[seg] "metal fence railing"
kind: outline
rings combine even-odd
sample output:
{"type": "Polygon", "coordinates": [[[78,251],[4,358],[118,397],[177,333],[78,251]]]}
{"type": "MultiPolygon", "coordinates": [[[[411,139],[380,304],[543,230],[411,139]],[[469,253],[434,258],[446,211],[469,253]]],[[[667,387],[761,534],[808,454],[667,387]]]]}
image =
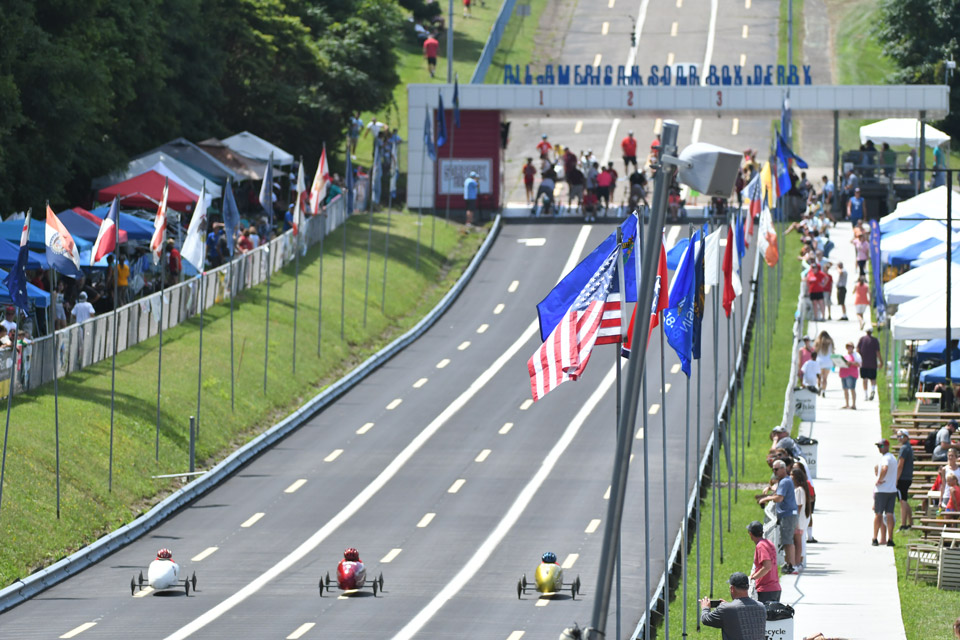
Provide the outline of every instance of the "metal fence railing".
{"type": "Polygon", "coordinates": [[[486,76],[503,36],[505,30],[513,13],[517,0],[504,0],[500,10],[495,20],[471,78],[471,84],[483,84],[486,76]]]}
{"type": "MultiPolygon", "coordinates": [[[[296,245],[292,231],[287,231],[269,242],[245,254],[237,254],[232,262],[223,265],[163,290],[163,305],[160,291],[119,307],[116,314],[117,334],[117,353],[157,335],[162,322],[164,330],[178,325],[199,313],[201,308],[207,309],[265,281],[268,268],[271,274],[277,272],[294,259],[296,245]],[[204,278],[204,299],[199,301],[200,277],[204,278]]],[[[17,372],[16,391],[31,390],[52,381],[55,374],[61,378],[112,356],[114,316],[112,311],[57,331],[56,336],[50,335],[39,338],[24,346],[22,362],[17,372]]],[[[312,216],[305,221],[302,237],[306,247],[310,247],[344,223],[348,217],[346,197],[338,197],[329,204],[322,215],[312,216]]],[[[355,209],[364,208],[368,191],[366,180],[360,180],[356,186],[355,209]]]]}

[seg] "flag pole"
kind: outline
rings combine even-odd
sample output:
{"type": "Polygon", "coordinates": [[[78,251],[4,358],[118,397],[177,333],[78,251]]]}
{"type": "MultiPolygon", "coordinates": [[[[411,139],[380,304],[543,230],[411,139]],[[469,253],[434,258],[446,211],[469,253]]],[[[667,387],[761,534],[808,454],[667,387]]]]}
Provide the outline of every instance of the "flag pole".
{"type": "Polygon", "coordinates": [[[341,310],[340,337],[342,343],[344,339],[345,309],[345,276],[346,264],[347,242],[347,225],[348,217],[352,212],[348,210],[345,214],[341,225],[342,229],[341,279],[341,310]]]}
{"type": "Polygon", "coordinates": [[[710,594],[711,599],[714,594],[714,585],[716,537],[717,495],[720,491],[718,479],[719,473],[719,422],[717,414],[718,410],[718,381],[719,375],[718,326],[720,283],[720,253],[718,245],[716,253],[717,264],[716,268],[717,280],[712,286],[713,318],[712,327],[713,333],[714,389],[713,399],[714,403],[712,416],[713,428],[713,448],[711,478],[711,494],[712,502],[711,525],[710,594]]]}
{"type": "MultiPolygon", "coordinates": [[[[159,462],[159,447],[160,431],[161,411],[160,407],[162,372],[163,321],[164,303],[165,275],[165,259],[161,257],[160,262],[160,289],[159,293],[160,303],[160,315],[158,323],[158,338],[159,336],[158,361],[157,390],[156,419],[155,442],[155,461],[159,462]]],[[[161,241],[161,256],[162,256],[163,241],[161,241]]]]}
{"type": "Polygon", "coordinates": [[[295,268],[294,309],[292,347],[292,373],[296,373],[296,357],[297,351],[296,347],[297,331],[298,309],[298,295],[300,264],[300,250],[301,236],[304,231],[303,226],[300,222],[302,218],[302,195],[300,191],[299,176],[302,175],[303,157],[300,155],[300,164],[298,168],[297,191],[297,202],[294,213],[294,224],[296,224],[296,232],[294,236],[295,268]]]}
{"type": "MultiPolygon", "coordinates": [[[[642,422],[643,440],[642,452],[643,456],[644,514],[644,597],[643,602],[647,622],[644,626],[644,634],[645,640],[650,640],[651,614],[649,610],[650,590],[650,546],[648,542],[650,538],[649,480],[648,461],[647,424],[648,419],[646,407],[648,407],[646,371],[644,367],[641,382],[641,404],[643,408],[641,422],[642,422]]],[[[638,254],[636,263],[637,267],[637,276],[638,298],[636,304],[640,306],[640,286],[641,262],[642,254],[638,254]]],[[[643,243],[643,222],[638,219],[638,248],[643,243]]],[[[640,335],[635,331],[635,336],[640,340],[640,335]]],[[[651,251],[654,244],[651,240],[651,251]]],[[[637,316],[642,315],[642,307],[640,312],[637,316]]],[[[647,346],[644,342],[644,352],[647,346]]]]}
{"type": "Polygon", "coordinates": [[[379,159],[379,141],[375,137],[373,143],[374,147],[373,164],[371,171],[371,197],[368,204],[368,239],[364,296],[363,315],[363,327],[366,328],[367,322],[367,309],[369,297],[370,266],[371,262],[373,216],[372,208],[373,200],[373,182],[381,178],[377,169],[380,164],[379,159]]]}
{"type": "Polygon", "coordinates": [[[18,308],[15,314],[16,321],[14,329],[14,339],[12,349],[14,358],[14,363],[7,394],[7,404],[6,419],[4,435],[2,457],[0,461],[0,504],[2,504],[3,486],[5,471],[5,467],[10,419],[12,398],[15,386],[18,360],[16,352],[16,338],[19,322],[20,311],[18,308]]]}
{"type": "MultiPolygon", "coordinates": [[[[682,523],[683,540],[682,573],[682,622],[681,637],[687,637],[687,611],[688,607],[687,596],[687,581],[689,546],[689,519],[685,513],[682,523]]],[[[690,424],[690,390],[691,386],[690,375],[687,374],[685,384],[685,435],[684,488],[683,492],[684,500],[689,500],[689,478],[690,424]]],[[[688,251],[691,251],[694,259],[694,265],[696,271],[696,247],[693,243],[692,232],[692,226],[688,225],[688,251]]],[[[698,495],[697,510],[699,507],[699,497],[698,495]]],[[[694,283],[696,280],[696,274],[694,274],[694,283]]],[[[687,364],[692,368],[692,362],[687,364]]]]}
{"type": "Polygon", "coordinates": [[[317,218],[320,225],[320,242],[318,276],[318,328],[317,353],[318,359],[321,355],[322,337],[322,305],[323,283],[324,240],[327,233],[328,219],[325,210],[317,213],[317,218]]]}
{"type": "MultiPolygon", "coordinates": [[[[387,220],[385,239],[384,264],[382,285],[381,308],[381,313],[385,315],[385,300],[387,280],[387,272],[389,249],[389,241],[391,226],[391,215],[393,195],[393,190],[389,189],[388,201],[387,220]]],[[[400,169],[391,163],[391,172],[400,169]]]]}
{"type": "MultiPolygon", "coordinates": [[[[266,195],[261,201],[262,206],[265,198],[268,208],[268,223],[264,253],[266,257],[266,302],[265,325],[264,369],[263,382],[263,394],[267,394],[268,374],[269,339],[271,277],[272,265],[271,236],[273,232],[273,205],[272,201],[273,191],[272,178],[273,156],[272,151],[268,160],[268,166],[264,177],[265,181],[269,178],[270,183],[266,195]]],[[[261,197],[263,194],[263,187],[261,187],[261,197]]]]}
{"type": "MultiPolygon", "coordinates": [[[[453,147],[454,143],[455,130],[457,127],[457,123],[455,119],[451,118],[452,125],[450,128],[450,146],[448,155],[448,159],[451,160],[451,168],[452,166],[452,160],[454,156],[454,151],[453,147]]],[[[450,195],[449,190],[446,195],[445,210],[445,224],[449,226],[450,210],[450,195]]],[[[456,102],[452,105],[454,110],[458,109],[458,106],[456,102]]],[[[625,303],[625,296],[621,301],[621,305],[625,303]]],[[[618,638],[619,636],[619,623],[618,625],[618,638]]],[[[479,187],[478,189],[478,197],[479,195],[479,187]]],[[[619,614],[619,606],[618,608],[618,616],[619,614]]]]}
{"type": "MultiPolygon", "coordinates": [[[[698,470],[695,481],[696,485],[696,521],[695,525],[696,535],[696,594],[698,598],[702,594],[701,585],[701,542],[700,527],[702,504],[702,496],[701,475],[698,470]]],[[[697,381],[696,432],[697,454],[699,457],[701,450],[701,412],[702,352],[701,357],[697,358],[697,381]]],[[[697,632],[700,632],[700,619],[695,614],[697,632]]]]}
{"type": "MultiPolygon", "coordinates": [[[[234,255],[229,255],[229,269],[228,273],[229,285],[230,311],[230,349],[231,371],[231,412],[235,412],[235,393],[234,389],[235,383],[234,335],[234,298],[235,292],[234,269],[234,255]]],[[[233,239],[231,239],[231,250],[232,248],[233,239]]]]}
{"type": "MultiPolygon", "coordinates": [[[[617,269],[620,296],[619,307],[621,333],[615,354],[616,384],[616,418],[617,422],[614,435],[618,434],[622,403],[621,374],[621,360],[620,349],[624,340],[622,333],[627,324],[625,307],[627,295],[624,270],[627,264],[624,260],[622,231],[622,227],[618,225],[616,231],[616,236],[618,256],[617,269]]],[[[621,615],[622,606],[621,583],[622,569],[621,543],[618,539],[616,566],[616,637],[621,638],[621,615]]],[[[637,242],[635,237],[633,246],[637,247],[637,242]]]]}
{"type": "MultiPolygon", "coordinates": [[[[750,405],[746,441],[747,447],[749,447],[751,442],[753,417],[754,399],[756,388],[756,380],[759,352],[762,348],[762,343],[758,344],[757,336],[754,336],[753,345],[753,361],[751,373],[752,382],[751,382],[750,405]]],[[[759,316],[762,309],[763,288],[762,284],[763,268],[761,267],[758,274],[758,278],[754,285],[755,289],[755,295],[754,299],[760,302],[756,312],[759,316]]],[[[762,326],[762,322],[755,322],[755,326],[758,330],[762,326]]]]}
{"type": "Polygon", "coordinates": [[[56,497],[56,509],[57,519],[60,520],[60,505],[61,499],[60,476],[59,417],[58,391],[59,363],[59,351],[57,342],[56,317],[57,275],[56,269],[51,269],[51,289],[52,295],[51,314],[51,324],[53,337],[54,355],[54,375],[53,384],[54,388],[55,428],[56,497]]]}
{"type": "Polygon", "coordinates": [[[113,340],[111,374],[110,434],[109,455],[108,491],[112,493],[112,475],[114,440],[115,394],[115,383],[116,353],[118,346],[118,291],[120,227],[119,209],[117,213],[114,226],[114,257],[113,290],[113,340]]]}
{"type": "Polygon", "coordinates": [[[660,321],[660,369],[661,379],[660,390],[661,404],[662,468],[663,492],[663,532],[664,574],[665,578],[663,599],[664,605],[664,637],[669,638],[670,629],[669,606],[669,577],[670,573],[669,556],[668,508],[667,447],[666,404],[665,361],[664,323],[660,321]]]}
{"type": "MultiPolygon", "coordinates": [[[[727,532],[731,532],[731,504],[732,490],[730,460],[730,429],[732,416],[735,430],[735,423],[736,417],[735,404],[731,408],[731,403],[735,402],[733,395],[735,391],[735,383],[731,384],[730,380],[735,367],[731,359],[731,348],[733,325],[730,317],[735,314],[735,301],[731,301],[731,315],[726,316],[727,332],[726,330],[727,368],[726,381],[728,402],[724,422],[724,437],[723,442],[727,467],[727,485],[728,511],[727,532]]],[[[734,242],[733,252],[737,253],[735,234],[730,235],[734,237],[728,237],[728,242],[734,242]]],[[[722,533],[721,535],[721,549],[722,547],[722,533]]]]}
{"type": "MultiPolygon", "coordinates": [[[[200,431],[202,380],[203,333],[204,325],[204,316],[205,298],[204,294],[205,286],[205,277],[204,270],[205,264],[206,244],[203,240],[204,235],[201,235],[201,256],[199,268],[199,285],[198,300],[200,325],[199,332],[198,362],[197,407],[195,421],[195,435],[199,439],[200,431]]],[[[201,191],[201,197],[205,197],[205,181],[201,191]]]]}

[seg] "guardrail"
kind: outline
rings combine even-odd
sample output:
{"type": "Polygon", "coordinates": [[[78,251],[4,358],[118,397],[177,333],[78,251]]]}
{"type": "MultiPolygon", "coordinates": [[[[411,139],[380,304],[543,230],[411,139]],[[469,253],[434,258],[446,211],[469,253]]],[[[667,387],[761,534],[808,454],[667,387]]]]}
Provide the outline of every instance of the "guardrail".
{"type": "Polygon", "coordinates": [[[214,488],[261,453],[287,436],[352,388],[426,332],[449,308],[468,284],[492,246],[502,226],[501,218],[498,214],[487,237],[477,253],[457,282],[427,315],[408,331],[359,365],[345,376],[306,402],[295,412],[230,455],[206,473],[175,492],[134,521],[99,539],[90,545],[50,566],[14,583],[0,591],[0,613],[16,606],[46,589],[83,570],[143,535],[182,508],[214,488]]]}
{"type": "Polygon", "coordinates": [[[516,0],[505,0],[493,24],[470,81],[471,84],[483,84],[488,71],[507,25],[514,11],[516,0]]]}

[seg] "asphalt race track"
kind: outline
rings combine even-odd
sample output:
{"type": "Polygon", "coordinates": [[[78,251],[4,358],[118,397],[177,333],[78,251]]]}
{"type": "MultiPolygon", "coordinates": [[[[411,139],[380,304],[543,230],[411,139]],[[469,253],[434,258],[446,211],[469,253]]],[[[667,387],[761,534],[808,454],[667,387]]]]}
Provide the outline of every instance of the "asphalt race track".
{"type": "MultiPolygon", "coordinates": [[[[531,407],[526,361],[539,344],[534,305],[555,284],[566,264],[573,265],[613,230],[613,225],[540,225],[507,225],[464,294],[428,333],[306,425],[192,506],[116,554],[0,617],[0,638],[246,638],[395,637],[432,638],[519,638],[555,638],[565,624],[589,621],[614,447],[614,346],[598,347],[582,381],[566,383],[531,407]],[[582,598],[517,599],[516,582],[523,572],[530,578],[545,550],[553,550],[583,584],[582,598]],[[185,572],[198,574],[198,592],[186,598],[179,590],[130,598],[129,579],[147,566],[159,547],[169,547],[185,572]],[[319,596],[317,582],[336,566],[346,546],[358,547],[371,575],[384,574],[384,595],[319,596]],[[261,577],[292,554],[287,567],[268,580],[261,577]],[[421,446],[411,453],[409,444],[419,437],[421,446]],[[396,472],[383,482],[388,466],[396,472]]],[[[652,588],[663,569],[661,416],[668,421],[669,541],[672,546],[681,519],[684,446],[685,379],[669,346],[666,360],[667,400],[659,398],[659,339],[653,339],[648,352],[650,423],[645,437],[650,454],[652,588]]],[[[630,633],[643,613],[643,439],[636,439],[623,532],[623,631],[630,633]]],[[[713,406],[713,363],[709,356],[703,361],[703,443],[711,429],[707,413],[713,406]]],[[[712,323],[704,323],[704,354],[712,354],[712,323]]],[[[723,341],[719,376],[727,377],[723,341]]],[[[667,235],[675,240],[682,229],[672,226],[667,235]]]]}

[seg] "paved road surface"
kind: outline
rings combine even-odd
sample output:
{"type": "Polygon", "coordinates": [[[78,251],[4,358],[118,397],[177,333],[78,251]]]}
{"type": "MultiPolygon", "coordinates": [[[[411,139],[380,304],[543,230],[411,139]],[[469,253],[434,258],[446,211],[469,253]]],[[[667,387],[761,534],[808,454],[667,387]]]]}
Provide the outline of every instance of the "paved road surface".
{"type": "MultiPolygon", "coordinates": [[[[424,336],[332,406],[208,495],[127,548],[0,617],[0,639],[72,637],[87,638],[174,637],[237,638],[321,638],[393,637],[408,625],[406,638],[520,638],[555,638],[564,624],[589,621],[614,447],[613,346],[598,348],[583,380],[566,384],[531,407],[525,362],[537,346],[534,305],[570,266],[610,233],[613,226],[507,225],[470,285],[446,315],[424,336]],[[583,599],[518,600],[514,588],[521,572],[531,576],[542,552],[552,549],[583,582],[583,599]],[[358,546],[371,574],[384,573],[384,597],[319,598],[318,578],[334,569],[346,546],[358,546]],[[187,572],[197,572],[199,592],[187,598],[177,591],[130,598],[128,581],[152,559],[158,547],[169,547],[187,572]],[[282,568],[269,580],[262,576],[279,564],[282,568]]],[[[650,424],[644,440],[637,438],[628,491],[623,550],[623,630],[630,633],[642,614],[644,544],[650,544],[652,588],[663,569],[661,415],[668,419],[669,540],[672,545],[682,514],[684,376],[671,349],[665,358],[669,388],[665,401],[659,397],[659,342],[654,338],[649,349],[650,424]],[[643,442],[650,449],[651,538],[643,537],[643,442]]],[[[712,408],[714,368],[711,358],[704,359],[702,404],[712,408]]],[[[712,330],[706,322],[704,353],[712,354],[712,330]]],[[[721,348],[720,376],[726,378],[725,348],[721,348]]],[[[704,442],[710,426],[704,414],[704,442]]]]}

